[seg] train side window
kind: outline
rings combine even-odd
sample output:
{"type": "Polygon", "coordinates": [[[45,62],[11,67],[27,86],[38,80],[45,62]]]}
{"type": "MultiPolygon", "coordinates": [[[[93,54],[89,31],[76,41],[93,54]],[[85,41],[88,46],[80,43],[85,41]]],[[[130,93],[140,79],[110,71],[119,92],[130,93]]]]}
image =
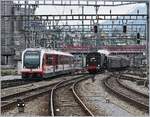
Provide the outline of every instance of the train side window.
{"type": "Polygon", "coordinates": [[[60,65],[60,61],[61,55],[58,55],[58,59],[57,62],[58,60],[58,65],[60,65]]]}
{"type": "Polygon", "coordinates": [[[62,54],[60,57],[60,64],[64,64],[64,61],[63,63],[64,59],[62,54]]]}
{"type": "Polygon", "coordinates": [[[70,62],[68,55],[67,58],[67,64],[71,63],[70,62]]]}
{"type": "Polygon", "coordinates": [[[72,65],[72,57],[69,57],[69,62],[71,68],[72,65]]]}
{"type": "Polygon", "coordinates": [[[58,65],[58,55],[55,55],[55,64],[58,65]]]}
{"type": "Polygon", "coordinates": [[[52,56],[51,55],[47,55],[46,59],[47,57],[47,63],[45,64],[50,65],[52,64],[52,56]]]}
{"type": "Polygon", "coordinates": [[[55,67],[55,69],[58,69],[58,55],[54,54],[53,56],[54,60],[53,58],[53,64],[55,67]]]}
{"type": "Polygon", "coordinates": [[[68,63],[66,61],[66,56],[64,56],[64,64],[68,63]]]}

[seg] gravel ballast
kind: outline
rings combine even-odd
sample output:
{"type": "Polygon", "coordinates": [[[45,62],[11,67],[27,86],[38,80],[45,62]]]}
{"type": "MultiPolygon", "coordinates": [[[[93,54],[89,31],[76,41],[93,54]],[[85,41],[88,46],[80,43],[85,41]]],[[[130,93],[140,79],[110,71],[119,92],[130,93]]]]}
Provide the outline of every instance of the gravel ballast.
{"type": "Polygon", "coordinates": [[[133,106],[129,103],[120,99],[112,94],[108,93],[104,86],[102,82],[102,80],[108,76],[108,73],[104,73],[106,74],[102,74],[96,75],[94,83],[92,79],[87,80],[84,82],[82,82],[79,89],[80,89],[80,93],[84,98],[85,101],[90,104],[90,107],[88,108],[93,108],[97,109],[95,110],[97,114],[95,115],[104,116],[106,115],[111,116],[144,116],[144,115],[148,116],[148,114],[141,110],[133,106]],[[106,103],[106,100],[109,100],[110,102],[111,103],[106,103]],[[92,105],[94,106],[91,106],[92,105]]]}

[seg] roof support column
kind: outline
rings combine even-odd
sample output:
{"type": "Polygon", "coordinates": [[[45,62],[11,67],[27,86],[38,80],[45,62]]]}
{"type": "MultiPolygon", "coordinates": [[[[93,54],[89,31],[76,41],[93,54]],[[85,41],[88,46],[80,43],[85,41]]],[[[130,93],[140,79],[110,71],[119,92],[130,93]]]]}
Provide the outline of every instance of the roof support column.
{"type": "Polygon", "coordinates": [[[149,6],[150,2],[150,1],[146,3],[147,9],[147,29],[146,34],[147,32],[146,37],[146,43],[147,41],[146,45],[146,49],[147,63],[147,78],[149,78],[149,65],[150,61],[149,58],[150,50],[149,52],[150,42],[150,37],[149,32],[150,22],[149,24],[150,20],[150,17],[149,19],[150,13],[150,4],[149,6]]]}

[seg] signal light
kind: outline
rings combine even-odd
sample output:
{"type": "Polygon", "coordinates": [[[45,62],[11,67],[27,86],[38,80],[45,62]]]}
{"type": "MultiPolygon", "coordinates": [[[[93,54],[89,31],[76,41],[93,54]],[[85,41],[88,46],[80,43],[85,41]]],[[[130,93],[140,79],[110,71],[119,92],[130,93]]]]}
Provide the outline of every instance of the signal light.
{"type": "Polygon", "coordinates": [[[137,39],[140,39],[140,33],[137,33],[137,39]]]}
{"type": "Polygon", "coordinates": [[[94,25],[94,33],[97,33],[98,31],[97,25],[94,25]]]}
{"type": "Polygon", "coordinates": [[[137,44],[140,44],[140,33],[137,33],[137,44]]]}
{"type": "Polygon", "coordinates": [[[123,27],[123,33],[126,33],[127,31],[127,26],[125,24],[123,27]]]}

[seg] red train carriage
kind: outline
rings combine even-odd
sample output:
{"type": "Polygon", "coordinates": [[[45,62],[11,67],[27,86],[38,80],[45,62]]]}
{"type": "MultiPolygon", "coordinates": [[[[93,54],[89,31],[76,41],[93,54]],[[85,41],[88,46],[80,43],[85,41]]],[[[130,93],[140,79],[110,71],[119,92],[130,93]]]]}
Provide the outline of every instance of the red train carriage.
{"type": "Polygon", "coordinates": [[[72,72],[73,68],[74,70],[74,66],[73,59],[74,59],[72,54],[67,53],[54,50],[47,49],[35,48],[29,48],[25,50],[24,50],[22,54],[22,68],[21,72],[22,74],[22,78],[46,78],[62,74],[72,72]]]}

